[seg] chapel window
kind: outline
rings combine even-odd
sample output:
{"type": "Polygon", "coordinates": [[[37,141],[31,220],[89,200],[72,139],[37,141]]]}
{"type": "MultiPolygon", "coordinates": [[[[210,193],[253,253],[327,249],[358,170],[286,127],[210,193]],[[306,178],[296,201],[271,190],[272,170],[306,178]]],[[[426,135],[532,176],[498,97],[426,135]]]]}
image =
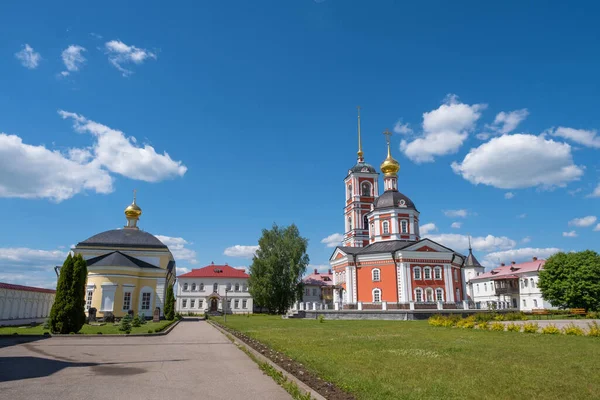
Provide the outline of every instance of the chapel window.
{"type": "Polygon", "coordinates": [[[439,288],[437,288],[436,291],[436,300],[438,301],[442,301],[444,300],[443,295],[443,289],[439,288]]]}
{"type": "Polygon", "coordinates": [[[384,221],[382,225],[383,229],[383,234],[389,234],[389,223],[388,221],[384,221]]]}
{"type": "Polygon", "coordinates": [[[443,279],[442,278],[442,271],[440,267],[435,267],[434,270],[434,279],[439,280],[443,279]]]}
{"type": "Polygon", "coordinates": [[[379,289],[374,289],[373,292],[373,302],[377,303],[380,302],[381,302],[381,290],[379,289]]]}
{"type": "Polygon", "coordinates": [[[372,280],[375,281],[380,281],[380,270],[378,269],[373,269],[372,272],[372,280]]]}
{"type": "Polygon", "coordinates": [[[421,288],[417,288],[415,291],[415,298],[416,302],[422,302],[423,300],[423,293],[421,288]]]}
{"type": "Polygon", "coordinates": [[[424,270],[424,279],[428,280],[431,279],[431,268],[429,267],[425,267],[424,270]]]}
{"type": "Polygon", "coordinates": [[[368,182],[364,182],[361,184],[361,188],[362,196],[365,197],[370,197],[371,195],[371,187],[369,183],[368,182]]]}
{"type": "Polygon", "coordinates": [[[214,292],[218,292],[218,283],[214,283],[213,286],[213,290],[214,292]]]}
{"type": "Polygon", "coordinates": [[[401,232],[404,233],[408,233],[408,221],[404,220],[402,220],[401,223],[401,232]]]}

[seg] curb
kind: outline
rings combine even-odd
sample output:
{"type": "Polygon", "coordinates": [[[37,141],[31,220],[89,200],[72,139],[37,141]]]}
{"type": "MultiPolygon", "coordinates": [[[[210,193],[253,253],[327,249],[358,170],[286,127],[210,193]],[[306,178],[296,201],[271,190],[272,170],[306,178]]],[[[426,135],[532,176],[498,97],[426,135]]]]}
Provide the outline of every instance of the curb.
{"type": "Polygon", "coordinates": [[[295,376],[291,374],[254,349],[244,341],[233,335],[211,321],[209,320],[209,324],[218,330],[227,337],[231,337],[234,344],[242,346],[255,357],[260,361],[268,364],[279,372],[282,373],[285,378],[295,383],[302,392],[309,393],[312,398],[316,400],[327,400],[327,399],[300,380],[295,376]]]}
{"type": "Polygon", "coordinates": [[[166,335],[172,331],[174,327],[178,325],[181,320],[177,320],[172,324],[167,327],[164,331],[153,333],[122,334],[58,334],[24,335],[16,334],[4,335],[0,335],[0,339],[13,338],[39,338],[60,337],[87,338],[110,337],[143,337],[162,336],[166,335]]]}

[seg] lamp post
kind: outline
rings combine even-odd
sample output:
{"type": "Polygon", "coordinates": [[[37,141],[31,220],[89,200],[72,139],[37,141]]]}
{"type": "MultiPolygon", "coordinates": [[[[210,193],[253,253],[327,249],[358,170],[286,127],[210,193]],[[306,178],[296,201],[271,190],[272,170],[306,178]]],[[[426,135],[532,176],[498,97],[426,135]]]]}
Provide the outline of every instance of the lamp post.
{"type": "Polygon", "coordinates": [[[224,321],[226,324],[227,308],[227,297],[228,289],[226,286],[225,291],[225,297],[224,310],[224,321]]]}

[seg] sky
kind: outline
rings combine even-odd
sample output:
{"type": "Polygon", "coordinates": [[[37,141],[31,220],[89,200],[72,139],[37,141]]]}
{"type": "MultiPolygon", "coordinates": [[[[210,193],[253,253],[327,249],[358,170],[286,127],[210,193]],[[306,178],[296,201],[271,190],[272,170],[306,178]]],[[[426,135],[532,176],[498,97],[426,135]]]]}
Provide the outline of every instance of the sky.
{"type": "Polygon", "coordinates": [[[124,212],[136,188],[138,204],[144,210],[138,226],[162,239],[174,253],[180,273],[215,262],[240,267],[249,266],[263,228],[294,223],[309,241],[310,269],[328,270],[328,260],[343,233],[344,177],[356,161],[356,106],[361,106],[364,159],[378,168],[387,154],[383,130],[392,129],[392,154],[400,163],[399,190],[411,198],[418,207],[423,235],[465,254],[470,234],[475,255],[489,268],[505,262],[544,258],[558,251],[600,250],[600,112],[598,3],[581,1],[577,6],[557,1],[539,2],[415,2],[339,0],[231,1],[181,2],[62,2],[60,6],[41,1],[2,3],[0,9],[0,281],[46,287],[55,286],[54,265],[61,265],[70,247],[99,232],[125,226],[124,212]]]}

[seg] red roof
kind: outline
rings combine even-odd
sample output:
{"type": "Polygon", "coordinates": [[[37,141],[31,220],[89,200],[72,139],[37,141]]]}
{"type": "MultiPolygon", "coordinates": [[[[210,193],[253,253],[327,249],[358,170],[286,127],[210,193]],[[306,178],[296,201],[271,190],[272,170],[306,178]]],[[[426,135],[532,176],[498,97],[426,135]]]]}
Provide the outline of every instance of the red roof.
{"type": "Polygon", "coordinates": [[[536,260],[518,264],[511,264],[495,268],[485,273],[475,277],[471,278],[471,280],[488,279],[514,279],[518,278],[518,274],[529,272],[533,272],[538,271],[543,268],[544,263],[545,265],[545,260],[536,260]]]}
{"type": "Polygon", "coordinates": [[[333,286],[333,275],[330,270],[329,273],[320,273],[315,269],[314,273],[302,279],[305,285],[326,286],[333,286]]]}
{"type": "Polygon", "coordinates": [[[5,283],[0,282],[0,288],[12,290],[17,290],[35,292],[46,293],[50,293],[55,294],[57,290],[34,287],[20,285],[5,283]]]}
{"type": "Polygon", "coordinates": [[[211,265],[198,269],[192,269],[192,271],[185,274],[179,275],[178,278],[203,278],[207,277],[216,278],[249,278],[249,275],[242,269],[237,269],[227,265],[217,265],[211,264],[211,265]]]}

